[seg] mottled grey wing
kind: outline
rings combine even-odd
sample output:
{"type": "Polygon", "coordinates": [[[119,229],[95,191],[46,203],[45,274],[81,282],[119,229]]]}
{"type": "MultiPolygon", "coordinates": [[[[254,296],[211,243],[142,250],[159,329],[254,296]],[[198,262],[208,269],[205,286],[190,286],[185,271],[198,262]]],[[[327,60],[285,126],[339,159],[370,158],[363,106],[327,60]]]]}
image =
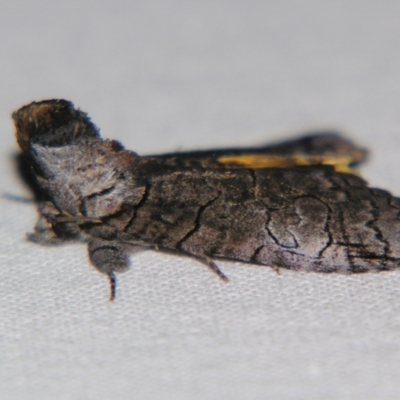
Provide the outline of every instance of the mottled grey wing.
{"type": "Polygon", "coordinates": [[[223,167],[236,168],[242,166],[259,168],[251,162],[257,157],[257,162],[264,159],[268,161],[270,157],[280,157],[274,162],[274,166],[287,167],[286,159],[292,158],[294,160],[288,165],[297,165],[298,159],[293,157],[301,157],[301,160],[307,160],[302,165],[309,165],[324,164],[326,159],[329,159],[328,165],[344,164],[348,167],[353,167],[364,161],[368,154],[367,150],[354,144],[353,142],[341,136],[338,132],[330,131],[322,131],[305,135],[302,137],[288,140],[278,143],[270,145],[264,145],[253,147],[218,149],[199,151],[192,151],[150,156],[159,162],[169,166],[180,167],[199,167],[206,168],[223,167]]]}

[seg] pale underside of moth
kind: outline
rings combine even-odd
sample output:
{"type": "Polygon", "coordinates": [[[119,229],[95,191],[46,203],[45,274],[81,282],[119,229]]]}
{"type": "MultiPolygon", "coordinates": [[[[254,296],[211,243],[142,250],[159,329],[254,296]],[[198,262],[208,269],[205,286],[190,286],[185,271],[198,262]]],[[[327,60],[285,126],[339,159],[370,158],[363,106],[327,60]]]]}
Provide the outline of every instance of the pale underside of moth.
{"type": "Polygon", "coordinates": [[[365,159],[366,152],[340,136],[332,134],[310,136],[276,145],[245,149],[216,150],[142,157],[125,149],[116,141],[101,139],[97,129],[87,115],[65,100],[47,100],[29,104],[13,113],[17,139],[42,196],[39,206],[40,219],[29,239],[44,244],[54,244],[72,240],[87,241],[91,263],[111,280],[111,300],[115,295],[115,272],[127,270],[130,252],[140,249],[159,249],[192,256],[205,263],[223,279],[227,279],[212,259],[219,258],[303,271],[351,273],[390,270],[400,267],[400,200],[386,191],[371,188],[351,168],[365,159]]]}

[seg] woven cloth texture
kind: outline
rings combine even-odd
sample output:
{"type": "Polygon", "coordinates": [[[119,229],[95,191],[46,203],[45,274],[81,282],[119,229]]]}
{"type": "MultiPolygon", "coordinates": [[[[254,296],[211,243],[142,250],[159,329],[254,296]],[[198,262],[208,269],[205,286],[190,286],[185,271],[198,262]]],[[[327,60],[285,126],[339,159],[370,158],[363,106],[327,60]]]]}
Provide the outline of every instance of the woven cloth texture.
{"type": "Polygon", "coordinates": [[[108,303],[108,281],[89,265],[84,244],[44,247],[28,242],[25,237],[37,220],[36,205],[28,200],[33,197],[19,175],[15,160],[17,149],[9,114],[24,103],[49,98],[67,98],[89,113],[104,137],[116,139],[140,154],[271,142],[313,129],[342,129],[354,140],[371,149],[372,155],[361,173],[372,184],[400,195],[400,90],[400,2],[388,1],[224,1],[106,1],[72,0],[65,2],[15,0],[1,4],[0,91],[0,208],[0,399],[364,399],[400,399],[400,271],[353,276],[323,275],[284,271],[279,275],[270,268],[225,261],[217,262],[231,281],[226,285],[196,260],[152,251],[132,254],[130,271],[118,276],[117,300],[108,303]]]}

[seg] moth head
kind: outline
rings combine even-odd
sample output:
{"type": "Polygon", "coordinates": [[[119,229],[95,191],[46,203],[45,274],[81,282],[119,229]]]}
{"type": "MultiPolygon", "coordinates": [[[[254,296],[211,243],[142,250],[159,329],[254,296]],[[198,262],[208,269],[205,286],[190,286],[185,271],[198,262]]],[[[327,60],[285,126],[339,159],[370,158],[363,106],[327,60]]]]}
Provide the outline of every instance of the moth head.
{"type": "Polygon", "coordinates": [[[17,140],[30,165],[40,187],[47,198],[61,211],[76,217],[84,216],[92,218],[100,218],[118,212],[122,206],[127,204],[131,205],[140,200],[144,190],[136,185],[133,175],[134,165],[138,157],[134,153],[125,150],[121,144],[115,141],[103,140],[99,137],[98,130],[85,113],[74,108],[72,103],[65,100],[47,100],[39,102],[34,102],[14,112],[13,117],[15,123],[17,140]]]}
{"type": "Polygon", "coordinates": [[[118,212],[123,205],[135,205],[142,197],[145,188],[137,184],[134,175],[134,167],[137,157],[134,153],[122,149],[119,144],[113,141],[97,139],[88,140],[82,139],[73,144],[55,147],[49,147],[38,144],[32,145],[31,155],[41,172],[37,177],[39,184],[49,195],[54,204],[61,210],[75,216],[83,216],[91,218],[100,218],[118,212]]]}

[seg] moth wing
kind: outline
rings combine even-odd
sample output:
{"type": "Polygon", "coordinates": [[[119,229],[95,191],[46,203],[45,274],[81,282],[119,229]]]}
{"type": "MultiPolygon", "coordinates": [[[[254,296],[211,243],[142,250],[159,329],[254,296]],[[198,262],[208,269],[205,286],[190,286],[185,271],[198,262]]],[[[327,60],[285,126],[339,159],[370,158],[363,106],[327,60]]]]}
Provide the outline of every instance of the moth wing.
{"type": "Polygon", "coordinates": [[[153,156],[163,164],[175,167],[190,168],[198,167],[205,168],[283,168],[297,166],[331,165],[336,171],[354,173],[353,168],[365,160],[368,154],[366,150],[356,145],[336,132],[316,132],[316,133],[270,145],[256,147],[242,148],[217,149],[201,151],[175,153],[153,156]]]}

